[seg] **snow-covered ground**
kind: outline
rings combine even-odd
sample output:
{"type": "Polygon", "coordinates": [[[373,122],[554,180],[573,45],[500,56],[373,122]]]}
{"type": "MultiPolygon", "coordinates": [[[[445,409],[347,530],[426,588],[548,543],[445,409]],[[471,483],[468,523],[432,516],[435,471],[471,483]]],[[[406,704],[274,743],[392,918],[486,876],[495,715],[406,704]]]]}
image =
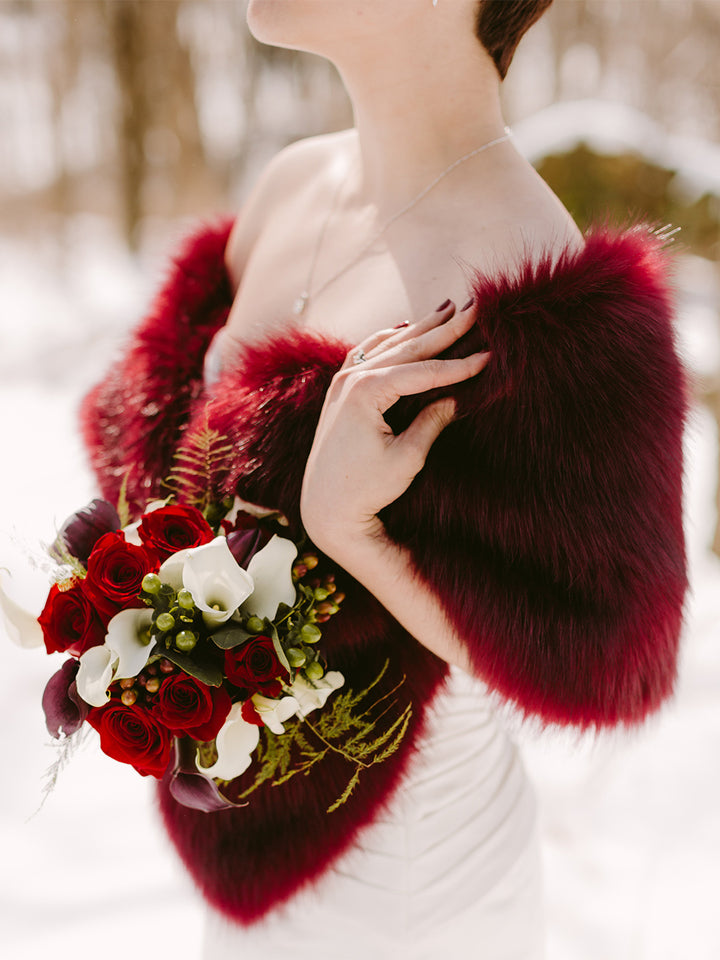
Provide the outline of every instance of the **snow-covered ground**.
{"type": "MultiPolygon", "coordinates": [[[[550,960],[716,960],[720,955],[720,923],[716,905],[720,879],[720,564],[707,551],[713,527],[717,442],[713,419],[698,408],[688,432],[688,530],[693,588],[689,608],[680,683],[674,701],[641,732],[587,745],[562,737],[530,740],[524,747],[541,803],[547,879],[550,960]]],[[[78,751],[39,814],[43,772],[54,758],[39,705],[43,686],[56,667],[41,651],[20,651],[0,636],[0,661],[6,686],[0,702],[3,800],[0,810],[0,956],[14,960],[103,956],[104,960],[148,959],[160,955],[198,957],[203,910],[158,827],[149,784],[130,769],[105,758],[92,738],[78,751]]],[[[52,538],[55,525],[94,494],[77,435],[74,415],[79,398],[109,360],[148,293],[148,281],[102,222],[84,219],[70,224],[61,243],[0,239],[0,284],[3,290],[0,365],[0,565],[14,570],[13,590],[28,602],[40,600],[45,583],[28,561],[43,559],[38,544],[52,538]]],[[[681,330],[692,364],[703,373],[717,368],[720,349],[709,296],[683,302],[681,330]]],[[[713,276],[702,263],[688,260],[680,276],[687,290],[712,289],[713,276]]]]}

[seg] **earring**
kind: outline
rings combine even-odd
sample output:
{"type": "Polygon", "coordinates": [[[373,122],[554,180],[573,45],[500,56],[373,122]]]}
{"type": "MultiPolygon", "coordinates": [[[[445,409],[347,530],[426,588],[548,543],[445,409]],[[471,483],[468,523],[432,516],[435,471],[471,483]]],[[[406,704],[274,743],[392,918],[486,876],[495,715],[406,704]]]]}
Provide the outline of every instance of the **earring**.
{"type": "Polygon", "coordinates": [[[432,0],[432,3],[433,7],[437,7],[438,0],[432,0]]]}

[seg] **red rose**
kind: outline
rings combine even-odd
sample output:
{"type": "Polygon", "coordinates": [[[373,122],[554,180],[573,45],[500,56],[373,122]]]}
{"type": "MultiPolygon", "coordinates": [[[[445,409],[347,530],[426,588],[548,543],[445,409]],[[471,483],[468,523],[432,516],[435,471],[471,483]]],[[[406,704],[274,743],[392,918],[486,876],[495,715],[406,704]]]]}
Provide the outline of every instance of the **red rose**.
{"type": "Polygon", "coordinates": [[[215,534],[199,510],[192,506],[168,505],[143,515],[137,532],[144,543],[152,549],[164,560],[179,550],[196,547],[214,540],[215,534]]]}
{"type": "Polygon", "coordinates": [[[237,647],[226,651],[224,661],[225,675],[234,685],[248,691],[248,696],[255,692],[271,697],[278,696],[282,689],[281,684],[278,678],[289,679],[289,675],[279,660],[270,637],[260,636],[237,647]]]}
{"type": "Polygon", "coordinates": [[[225,721],[232,705],[229,695],[224,687],[210,687],[185,673],[178,673],[164,680],[151,706],[153,715],[172,732],[178,735],[186,734],[198,740],[209,741],[214,739],[225,721]]]}
{"type": "Polygon", "coordinates": [[[115,701],[106,706],[92,710],[88,716],[88,721],[100,734],[101,749],[109,756],[121,762],[130,764],[142,775],[161,779],[170,760],[173,740],[171,733],[146,710],[139,706],[127,707],[115,701]]]}
{"type": "Polygon", "coordinates": [[[105,638],[105,626],[86,595],[80,581],[67,590],[63,590],[56,584],[52,586],[43,610],[38,619],[43,632],[45,645],[48,653],[59,652],[66,652],[78,658],[89,648],[103,643],[105,638]]]}
{"type": "Polygon", "coordinates": [[[159,569],[159,559],[155,553],[143,546],[137,546],[126,541],[122,532],[112,532],[104,535],[98,540],[88,560],[88,574],[83,583],[83,589],[103,615],[111,617],[120,609],[143,605],[139,597],[144,576],[159,569]]]}

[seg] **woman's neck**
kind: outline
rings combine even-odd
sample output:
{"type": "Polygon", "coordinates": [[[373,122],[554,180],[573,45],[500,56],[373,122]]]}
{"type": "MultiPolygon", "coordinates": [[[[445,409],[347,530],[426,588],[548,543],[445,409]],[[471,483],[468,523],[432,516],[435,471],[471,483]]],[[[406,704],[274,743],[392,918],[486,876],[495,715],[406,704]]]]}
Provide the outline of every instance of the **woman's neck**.
{"type": "MultiPolygon", "coordinates": [[[[381,215],[390,215],[415,196],[454,162],[484,144],[503,136],[505,127],[499,100],[499,81],[494,65],[472,34],[459,41],[438,42],[431,55],[403,46],[384,57],[376,52],[370,64],[359,57],[338,65],[353,105],[360,155],[360,172],[356,186],[358,203],[375,203],[381,215]]],[[[514,151],[508,143],[502,143],[483,152],[452,171],[452,187],[462,189],[465,183],[492,176],[514,151]]]]}

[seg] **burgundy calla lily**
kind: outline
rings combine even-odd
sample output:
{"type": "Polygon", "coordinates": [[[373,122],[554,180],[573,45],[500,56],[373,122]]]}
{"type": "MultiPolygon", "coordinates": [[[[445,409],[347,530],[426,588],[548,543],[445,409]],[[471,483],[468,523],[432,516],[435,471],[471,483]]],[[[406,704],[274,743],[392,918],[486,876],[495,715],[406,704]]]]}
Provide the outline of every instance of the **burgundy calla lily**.
{"type": "Polygon", "coordinates": [[[93,548],[101,536],[109,532],[118,531],[121,525],[119,516],[114,506],[107,501],[96,498],[69,517],[62,526],[50,551],[52,557],[62,562],[63,549],[85,564],[93,548]]]}
{"type": "Polygon", "coordinates": [[[184,737],[175,740],[175,762],[169,765],[164,777],[170,793],[177,802],[186,807],[206,812],[213,812],[234,807],[247,806],[247,803],[233,803],[221,795],[214,781],[198,771],[195,762],[196,747],[193,741],[184,737]]]}
{"type": "Polygon", "coordinates": [[[68,659],[50,679],[45,688],[42,699],[42,706],[45,714],[47,730],[57,740],[61,735],[70,736],[82,725],[91,708],[79,697],[75,680],[79,666],[78,660],[68,659]]]}
{"type": "Polygon", "coordinates": [[[259,527],[250,529],[240,530],[229,533],[226,538],[228,547],[238,565],[245,569],[255,554],[265,547],[272,537],[272,533],[259,527]]]}

